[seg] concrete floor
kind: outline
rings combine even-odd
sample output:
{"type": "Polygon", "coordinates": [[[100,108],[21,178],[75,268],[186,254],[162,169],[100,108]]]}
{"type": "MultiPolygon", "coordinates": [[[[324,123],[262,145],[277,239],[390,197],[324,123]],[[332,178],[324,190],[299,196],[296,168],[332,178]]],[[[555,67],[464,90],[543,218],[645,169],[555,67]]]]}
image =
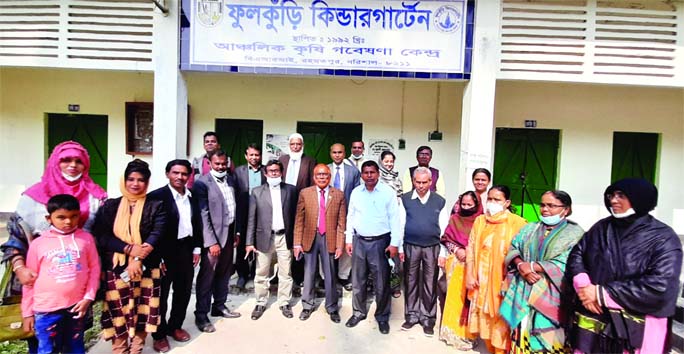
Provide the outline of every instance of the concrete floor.
{"type": "MultiPolygon", "coordinates": [[[[249,318],[256,301],[252,294],[230,295],[226,305],[242,314],[239,319],[221,319],[211,318],[217,330],[213,333],[200,333],[194,324],[194,294],[189,307],[184,327],[192,336],[191,341],[184,343],[178,343],[169,338],[172,349],[169,353],[176,354],[233,353],[254,354],[266,353],[281,354],[313,354],[324,353],[328,354],[399,353],[428,353],[432,354],[451,353],[478,353],[478,351],[460,352],[439,340],[437,334],[431,338],[425,337],[420,326],[416,326],[409,331],[401,331],[400,326],[403,322],[403,298],[393,300],[390,324],[391,328],[389,335],[379,333],[376,322],[372,317],[375,306],[370,307],[369,318],[350,330],[343,325],[352,313],[350,294],[345,292],[341,308],[342,323],[336,324],[331,322],[323,306],[319,306],[318,310],[306,321],[300,321],[298,317],[301,310],[301,303],[297,297],[294,309],[295,317],[291,319],[284,318],[274,301],[276,297],[271,297],[269,307],[262,317],[255,322],[249,318]]],[[[99,341],[88,353],[111,353],[110,342],[99,341]]],[[[148,337],[144,354],[155,353],[152,348],[152,339],[148,337]]],[[[477,349],[482,353],[488,353],[481,344],[477,349]]]]}

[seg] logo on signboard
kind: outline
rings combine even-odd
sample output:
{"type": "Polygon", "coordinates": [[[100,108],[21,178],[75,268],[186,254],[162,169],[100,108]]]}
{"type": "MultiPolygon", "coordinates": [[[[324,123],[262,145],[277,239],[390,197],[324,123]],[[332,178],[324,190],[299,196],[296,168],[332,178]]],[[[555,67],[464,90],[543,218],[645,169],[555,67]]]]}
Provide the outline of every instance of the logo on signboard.
{"type": "Polygon", "coordinates": [[[460,27],[462,19],[462,15],[459,10],[451,6],[446,5],[442,6],[435,11],[434,22],[437,29],[441,32],[450,33],[456,31],[460,27]]]}
{"type": "Polygon", "coordinates": [[[201,24],[205,26],[212,27],[219,23],[221,21],[223,13],[223,0],[196,0],[197,12],[197,18],[201,24]]]}

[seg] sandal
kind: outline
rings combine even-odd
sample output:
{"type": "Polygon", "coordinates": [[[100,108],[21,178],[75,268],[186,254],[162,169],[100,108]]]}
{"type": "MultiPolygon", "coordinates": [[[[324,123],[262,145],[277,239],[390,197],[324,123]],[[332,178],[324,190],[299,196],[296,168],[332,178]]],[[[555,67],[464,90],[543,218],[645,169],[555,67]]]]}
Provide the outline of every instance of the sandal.
{"type": "Polygon", "coordinates": [[[401,291],[399,290],[397,290],[393,292],[392,295],[393,298],[397,298],[401,297],[401,291]]]}

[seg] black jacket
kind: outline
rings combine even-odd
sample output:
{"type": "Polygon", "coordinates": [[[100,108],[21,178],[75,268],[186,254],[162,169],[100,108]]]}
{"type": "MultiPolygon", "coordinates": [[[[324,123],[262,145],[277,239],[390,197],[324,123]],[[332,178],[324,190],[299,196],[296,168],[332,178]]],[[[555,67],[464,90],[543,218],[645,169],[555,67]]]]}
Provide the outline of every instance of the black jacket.
{"type": "MultiPolygon", "coordinates": [[[[113,224],[122,198],[108,199],[97,213],[92,233],[96,240],[101,258],[103,271],[112,270],[112,259],[115,252],[123,253],[126,243],[115,236],[113,232],[113,224]]],[[[147,243],[153,246],[154,250],[144,259],[143,264],[146,268],[150,269],[159,267],[161,259],[161,253],[159,249],[160,243],[164,232],[166,221],[166,213],[162,201],[147,197],[143,209],[142,218],[140,224],[140,231],[142,242],[147,243]]],[[[117,267],[116,272],[122,272],[125,265],[117,267]]]]}
{"type": "MultiPolygon", "coordinates": [[[[176,252],[175,246],[178,238],[179,213],[173,195],[168,184],[149,193],[146,200],[154,199],[162,201],[166,215],[166,223],[161,241],[159,247],[163,257],[171,252],[176,252]]],[[[192,212],[191,220],[193,232],[192,241],[195,247],[202,248],[203,241],[202,230],[202,226],[200,212],[196,197],[192,196],[189,198],[192,212]]]]}
{"type": "MultiPolygon", "coordinates": [[[[572,278],[576,275],[584,272],[588,274],[593,284],[604,286],[611,298],[630,313],[664,318],[674,315],[679,288],[679,279],[682,263],[682,245],[678,237],[671,228],[647,214],[639,217],[634,216],[628,220],[616,219],[612,216],[598,221],[584,236],[571,252],[567,261],[568,284],[572,284],[572,278]]],[[[578,304],[574,309],[585,311],[582,305],[578,304]]]]}

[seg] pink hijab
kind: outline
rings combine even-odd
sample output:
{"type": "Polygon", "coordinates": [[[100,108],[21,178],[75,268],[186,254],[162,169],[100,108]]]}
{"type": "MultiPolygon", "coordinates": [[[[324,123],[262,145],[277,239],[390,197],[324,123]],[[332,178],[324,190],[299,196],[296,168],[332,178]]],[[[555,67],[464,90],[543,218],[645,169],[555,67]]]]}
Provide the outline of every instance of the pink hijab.
{"type": "Polygon", "coordinates": [[[101,200],[106,198],[106,192],[89,177],[90,159],[87,151],[83,146],[76,142],[72,141],[65,141],[55,147],[46,164],[46,167],[40,181],[27,189],[24,194],[43,204],[47,204],[50,197],[59,194],[68,194],[72,195],[78,199],[80,204],[81,216],[79,225],[81,228],[88,219],[90,210],[89,195],[92,194],[94,198],[101,200]],[[69,157],[76,157],[80,159],[84,165],[84,170],[82,176],[77,181],[71,182],[67,181],[63,176],[59,164],[61,160],[69,157]]]}

